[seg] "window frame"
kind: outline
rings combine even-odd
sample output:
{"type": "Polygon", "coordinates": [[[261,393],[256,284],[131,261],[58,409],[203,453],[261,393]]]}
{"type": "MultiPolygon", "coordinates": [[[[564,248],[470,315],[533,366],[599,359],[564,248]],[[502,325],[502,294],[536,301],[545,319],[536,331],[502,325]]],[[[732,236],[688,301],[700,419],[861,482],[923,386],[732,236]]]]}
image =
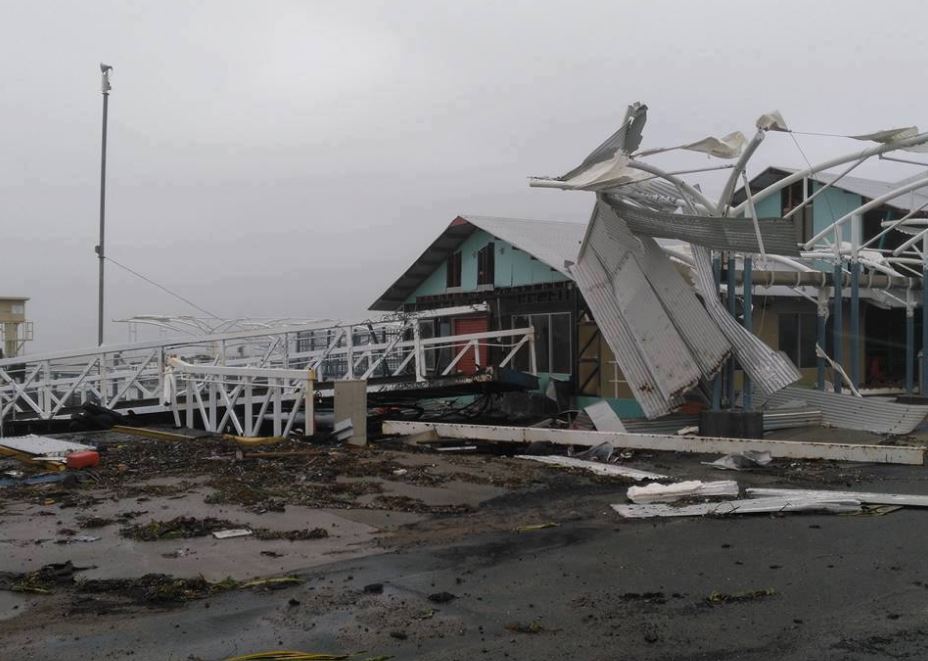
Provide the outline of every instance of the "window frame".
{"type": "MultiPolygon", "coordinates": [[[[536,337],[536,360],[538,367],[537,371],[541,373],[558,374],[567,374],[572,375],[574,370],[573,351],[574,347],[573,328],[573,314],[567,310],[559,312],[549,312],[514,314],[510,317],[511,329],[524,327],[516,321],[523,319],[534,329],[533,318],[545,317],[547,325],[547,334],[544,357],[539,353],[542,349],[536,337]],[[568,371],[556,371],[552,368],[555,363],[554,356],[554,317],[567,317],[566,336],[568,352],[567,363],[568,371]]],[[[523,361],[517,358],[512,366],[521,365],[523,361]]]]}
{"type": "Polygon", "coordinates": [[[477,252],[477,286],[495,285],[495,242],[489,242],[477,252]]]}
{"type": "Polygon", "coordinates": [[[460,288],[462,285],[462,255],[461,251],[456,251],[451,253],[446,262],[446,289],[460,288]]]}

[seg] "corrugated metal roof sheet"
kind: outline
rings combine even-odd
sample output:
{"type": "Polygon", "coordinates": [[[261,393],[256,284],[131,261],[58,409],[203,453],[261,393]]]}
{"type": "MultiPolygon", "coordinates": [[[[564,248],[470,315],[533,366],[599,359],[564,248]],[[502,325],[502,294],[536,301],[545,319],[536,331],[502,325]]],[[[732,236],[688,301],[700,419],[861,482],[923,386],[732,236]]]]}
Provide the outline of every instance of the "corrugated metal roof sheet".
{"type": "Polygon", "coordinates": [[[799,387],[788,387],[770,396],[765,405],[768,409],[781,407],[791,402],[798,401],[806,402],[810,406],[821,410],[824,423],[838,428],[867,431],[880,434],[909,434],[928,416],[928,406],[903,404],[874,398],[862,398],[847,394],[840,394],[799,387]]]}
{"type": "Polygon", "coordinates": [[[674,213],[632,206],[624,203],[613,195],[608,199],[616,213],[623,218],[633,232],[653,237],[681,240],[719,250],[758,253],[763,252],[784,255],[799,256],[794,219],[770,218],[759,219],[758,225],[763,243],[763,251],[758,242],[754,222],[746,218],[724,218],[674,213]]]}
{"type": "Polygon", "coordinates": [[[731,348],[685,281],[653,239],[635,236],[607,203],[599,201],[594,210],[580,256],[571,271],[600,329],[645,415],[651,418],[670,412],[681,404],[683,394],[717,369],[731,348]]]}
{"type": "Polygon", "coordinates": [[[754,385],[761,393],[769,394],[781,389],[798,380],[801,376],[799,370],[782,354],[773,350],[762,340],[739,324],[722,305],[716,293],[709,248],[694,245],[692,248],[695,267],[694,271],[696,288],[701,294],[709,314],[733,347],[739,363],[743,370],[748,373],[754,385]]]}
{"type": "Polygon", "coordinates": [[[570,277],[564,263],[576,259],[586,226],[582,223],[559,221],[546,221],[469,215],[456,217],[406,271],[370,306],[371,310],[391,311],[399,308],[425,279],[478,228],[526,252],[545,264],[570,277]]]}

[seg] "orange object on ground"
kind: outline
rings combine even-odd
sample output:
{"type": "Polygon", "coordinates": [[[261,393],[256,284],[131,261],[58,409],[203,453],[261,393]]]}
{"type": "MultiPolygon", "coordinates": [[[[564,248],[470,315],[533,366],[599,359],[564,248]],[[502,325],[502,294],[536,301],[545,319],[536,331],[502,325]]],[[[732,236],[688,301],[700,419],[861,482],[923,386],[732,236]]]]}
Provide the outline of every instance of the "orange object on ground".
{"type": "Polygon", "coordinates": [[[85,451],[80,451],[71,453],[67,457],[66,464],[69,469],[78,469],[97,466],[99,463],[99,456],[98,452],[90,450],[85,451]]]}

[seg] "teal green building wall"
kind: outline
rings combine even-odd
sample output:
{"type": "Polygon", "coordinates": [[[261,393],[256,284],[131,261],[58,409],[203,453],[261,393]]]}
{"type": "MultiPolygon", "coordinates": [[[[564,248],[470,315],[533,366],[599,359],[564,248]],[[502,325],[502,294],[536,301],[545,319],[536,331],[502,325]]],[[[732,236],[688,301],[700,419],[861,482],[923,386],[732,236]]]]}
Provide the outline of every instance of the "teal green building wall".
{"type": "MultiPolygon", "coordinates": [[[[862,202],[861,196],[834,188],[829,188],[820,194],[812,203],[813,211],[813,233],[817,234],[826,228],[836,220],[860,206],[862,202]]],[[[842,241],[851,242],[851,221],[846,221],[842,227],[842,241]]],[[[810,195],[822,188],[822,185],[816,182],[811,182],[810,195]]]]}
{"type": "MultiPolygon", "coordinates": [[[[781,194],[775,193],[756,203],[755,208],[758,218],[778,218],[781,214],[781,194]]],[[[749,211],[744,213],[749,217],[749,211]]]]}
{"type": "MultiPolygon", "coordinates": [[[[494,242],[495,262],[494,287],[510,287],[569,280],[563,274],[508,243],[495,238],[483,230],[476,230],[461,246],[462,263],[461,286],[452,291],[457,292],[477,291],[478,251],[490,242],[494,242]]],[[[447,293],[447,264],[445,260],[408,298],[406,303],[414,303],[417,297],[447,293]]]]}

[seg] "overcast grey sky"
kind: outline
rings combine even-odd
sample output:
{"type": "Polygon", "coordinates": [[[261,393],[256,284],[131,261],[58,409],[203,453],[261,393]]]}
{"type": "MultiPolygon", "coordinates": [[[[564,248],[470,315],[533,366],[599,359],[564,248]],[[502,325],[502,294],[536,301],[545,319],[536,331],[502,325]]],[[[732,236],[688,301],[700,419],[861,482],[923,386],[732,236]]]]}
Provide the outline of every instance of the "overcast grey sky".
{"type": "MultiPolygon", "coordinates": [[[[110,114],[107,253],[222,316],[279,316],[356,318],[454,217],[462,213],[584,221],[592,195],[527,188],[528,175],[558,175],[570,169],[615,128],[627,104],[640,99],[651,107],[643,147],[670,145],[740,129],[750,136],[756,115],[777,108],[796,130],[854,133],[925,122],[925,27],[928,10],[923,2],[668,2],[422,1],[363,2],[263,1],[139,2],[3,0],[0,27],[3,145],[0,167],[2,242],[0,295],[27,295],[37,334],[32,351],[92,346],[95,342],[100,105],[98,62],[114,65],[110,114]]],[[[196,313],[191,308],[109,265],[107,319],[142,313],[196,313]]],[[[801,157],[788,135],[770,135],[754,164],[801,165],[801,157]]],[[[851,149],[846,141],[805,137],[802,146],[811,159],[851,149]]],[[[915,173],[914,168],[883,163],[860,173],[894,180],[915,173]]],[[[109,323],[107,340],[126,341],[126,328],[109,323]]],[[[705,157],[675,154],[664,159],[705,164],[705,157]]]]}

